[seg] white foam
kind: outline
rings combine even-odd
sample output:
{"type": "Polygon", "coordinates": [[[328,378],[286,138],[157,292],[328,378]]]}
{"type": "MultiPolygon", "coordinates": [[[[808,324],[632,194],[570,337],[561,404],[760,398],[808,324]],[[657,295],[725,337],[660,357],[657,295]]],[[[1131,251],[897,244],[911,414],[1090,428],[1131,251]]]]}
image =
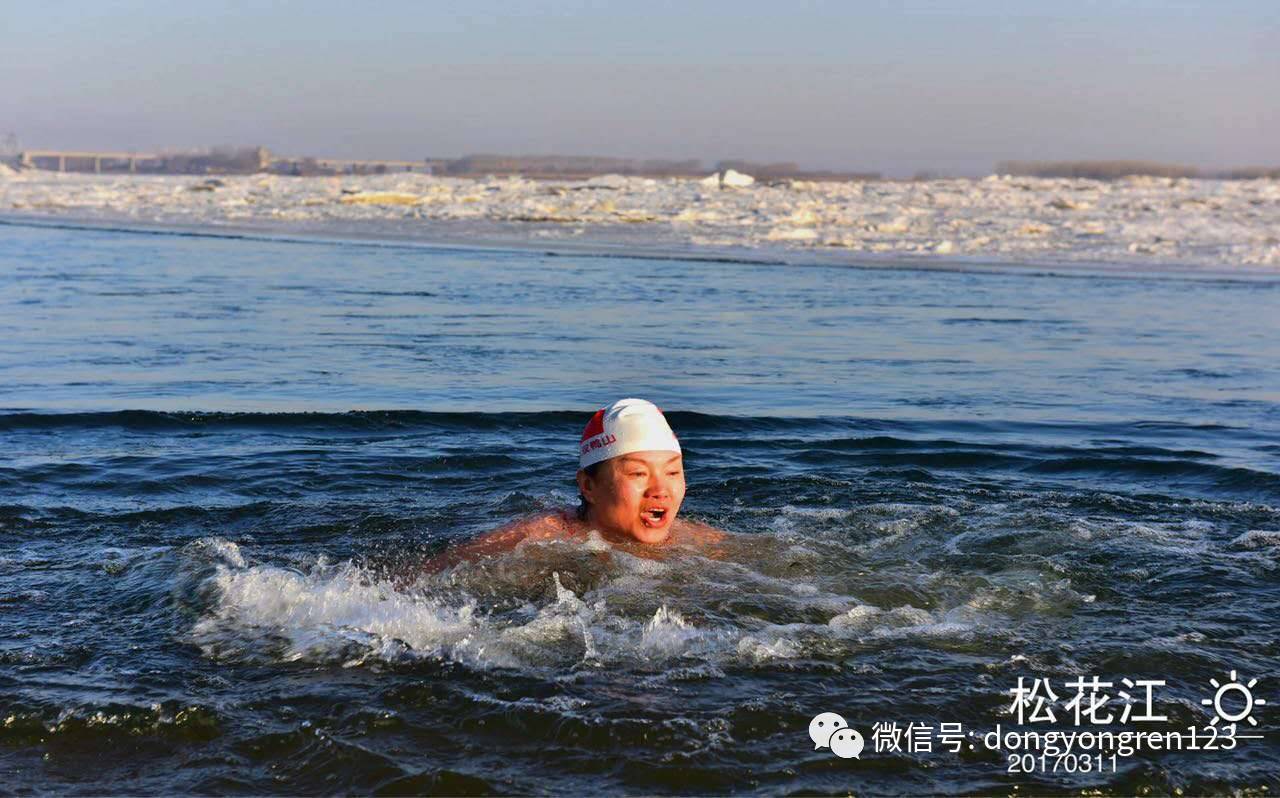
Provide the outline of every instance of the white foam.
{"type": "Polygon", "coordinates": [[[1231,547],[1253,550],[1271,550],[1280,551],[1280,531],[1266,530],[1250,530],[1232,539],[1231,547]]]}
{"type": "Polygon", "coordinates": [[[784,637],[779,637],[763,641],[751,636],[740,639],[737,649],[738,656],[753,664],[761,664],[780,659],[791,659],[800,655],[802,648],[794,641],[784,637]]]}
{"type": "Polygon", "coordinates": [[[645,624],[640,644],[640,648],[649,656],[672,657],[682,654],[691,642],[698,638],[697,630],[692,628],[677,611],[669,609],[664,603],[655,613],[652,619],[645,624]]]}
{"type": "Polygon", "coordinates": [[[238,544],[221,538],[209,537],[194,541],[189,547],[189,553],[205,558],[213,562],[221,563],[236,568],[244,568],[247,564],[238,544]]]}
{"type": "Polygon", "coordinates": [[[347,563],[329,573],[305,574],[273,566],[235,567],[219,566],[210,580],[220,596],[213,613],[194,624],[192,638],[212,653],[229,630],[263,630],[287,642],[283,660],[323,658],[343,650],[348,642],[359,641],[366,647],[380,648],[396,640],[418,651],[441,655],[468,647],[468,636],[478,631],[473,604],[450,608],[420,597],[400,593],[387,583],[371,581],[366,573],[347,563]]]}
{"type": "MultiPolygon", "coordinates": [[[[332,563],[321,556],[284,564],[257,562],[252,548],[214,537],[188,546],[183,554],[192,583],[181,591],[198,616],[188,636],[209,657],[228,660],[325,662],[350,666],[436,657],[478,668],[567,669],[578,663],[641,669],[691,668],[702,679],[726,666],[771,668],[786,660],[843,658],[896,639],[941,646],[979,634],[1000,634],[1013,619],[1061,614],[1094,599],[1032,568],[972,579],[943,574],[903,575],[931,600],[928,609],[909,604],[887,607],[857,595],[864,572],[877,583],[876,594],[883,595],[886,574],[849,570],[850,543],[837,536],[811,544],[832,548],[833,557],[807,545],[802,550],[768,533],[738,536],[718,558],[673,548],[660,559],[639,557],[614,549],[601,539],[528,544],[502,556],[460,564],[446,572],[421,577],[408,589],[352,562],[332,563]]],[[[872,519],[909,511],[918,518],[947,518],[936,507],[873,507],[872,519]]],[[[825,524],[829,519],[810,517],[810,523],[825,524]]]]}
{"type": "Polygon", "coordinates": [[[876,620],[883,614],[880,609],[869,605],[855,605],[842,614],[830,619],[828,624],[832,629],[841,630],[859,631],[871,628],[876,620]]]}

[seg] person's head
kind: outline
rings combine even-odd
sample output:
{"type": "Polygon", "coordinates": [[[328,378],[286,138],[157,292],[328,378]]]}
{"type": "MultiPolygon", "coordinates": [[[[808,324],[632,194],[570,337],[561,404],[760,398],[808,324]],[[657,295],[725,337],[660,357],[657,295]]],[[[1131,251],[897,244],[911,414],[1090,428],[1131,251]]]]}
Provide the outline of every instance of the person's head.
{"type": "Polygon", "coordinates": [[[681,449],[662,413],[651,403],[637,399],[622,399],[596,412],[584,430],[580,447],[580,467],[577,478],[582,504],[579,509],[579,516],[607,535],[629,538],[646,543],[659,543],[667,538],[683,501],[685,488],[681,449]]]}

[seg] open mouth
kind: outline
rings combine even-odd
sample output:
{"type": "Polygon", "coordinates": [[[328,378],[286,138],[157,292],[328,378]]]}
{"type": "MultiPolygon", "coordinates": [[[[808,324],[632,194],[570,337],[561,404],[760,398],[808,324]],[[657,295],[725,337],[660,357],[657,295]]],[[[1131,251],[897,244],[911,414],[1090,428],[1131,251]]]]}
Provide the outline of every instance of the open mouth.
{"type": "Polygon", "coordinates": [[[659,527],[663,525],[667,518],[668,514],[668,510],[664,508],[651,508],[642,512],[641,517],[645,526],[650,527],[659,527]]]}

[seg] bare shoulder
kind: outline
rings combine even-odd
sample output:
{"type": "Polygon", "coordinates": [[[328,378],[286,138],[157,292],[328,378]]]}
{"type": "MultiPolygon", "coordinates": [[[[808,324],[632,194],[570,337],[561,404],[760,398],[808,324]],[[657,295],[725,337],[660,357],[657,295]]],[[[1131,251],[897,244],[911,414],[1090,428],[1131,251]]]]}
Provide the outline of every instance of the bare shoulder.
{"type": "Polygon", "coordinates": [[[541,541],[559,539],[571,536],[575,531],[572,517],[565,511],[552,511],[531,516],[513,521],[465,543],[453,545],[426,563],[424,569],[429,573],[440,571],[462,562],[501,554],[511,550],[524,541],[541,541]]]}
{"type": "Polygon", "coordinates": [[[481,546],[501,551],[512,547],[525,540],[538,541],[560,539],[572,536],[579,524],[568,511],[556,510],[519,519],[496,529],[479,537],[467,546],[481,546]]]}
{"type": "Polygon", "coordinates": [[[680,535],[680,542],[698,546],[721,543],[728,537],[729,533],[701,522],[684,519],[677,519],[675,531],[680,535]]]}

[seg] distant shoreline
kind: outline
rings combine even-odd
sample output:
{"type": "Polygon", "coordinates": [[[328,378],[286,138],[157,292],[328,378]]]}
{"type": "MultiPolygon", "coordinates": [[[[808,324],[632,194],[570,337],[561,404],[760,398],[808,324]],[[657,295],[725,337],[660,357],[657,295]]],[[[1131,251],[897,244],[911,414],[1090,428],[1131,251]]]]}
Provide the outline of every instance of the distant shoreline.
{"type": "Polygon", "coordinates": [[[610,175],[657,179],[676,178],[695,180],[730,170],[751,175],[763,182],[814,181],[836,182],[891,181],[918,181],[934,179],[975,179],[990,174],[1018,177],[1069,178],[1112,180],[1141,176],[1233,180],[1280,179],[1280,167],[1259,165],[1212,169],[1189,165],[1137,159],[1083,160],[1002,160],[981,175],[956,174],[930,169],[917,169],[912,177],[889,177],[876,170],[821,169],[803,168],[795,162],[766,162],[724,158],[709,165],[698,159],[650,159],[607,156],[474,154],[453,158],[426,158],[419,160],[280,155],[260,146],[248,147],[150,153],[59,150],[25,150],[9,156],[0,156],[0,163],[16,168],[78,173],[186,176],[219,176],[265,174],[288,176],[369,176],[413,173],[458,178],[517,177],[534,180],[580,181],[610,175]]]}

